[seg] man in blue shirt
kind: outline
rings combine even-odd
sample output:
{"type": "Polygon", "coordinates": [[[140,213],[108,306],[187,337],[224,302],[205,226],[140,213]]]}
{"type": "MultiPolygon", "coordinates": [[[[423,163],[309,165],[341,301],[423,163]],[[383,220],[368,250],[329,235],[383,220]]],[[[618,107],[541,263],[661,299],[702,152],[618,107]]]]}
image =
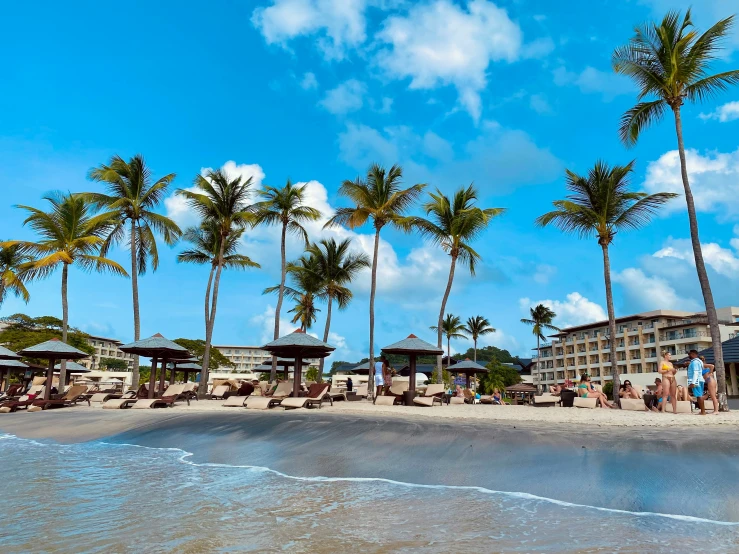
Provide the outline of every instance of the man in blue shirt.
{"type": "Polygon", "coordinates": [[[700,415],[706,415],[704,400],[704,385],[705,381],[703,375],[703,371],[704,367],[702,362],[699,358],[699,353],[695,350],[690,350],[689,353],[690,362],[687,371],[688,375],[688,387],[693,396],[696,398],[700,411],[700,415]]]}

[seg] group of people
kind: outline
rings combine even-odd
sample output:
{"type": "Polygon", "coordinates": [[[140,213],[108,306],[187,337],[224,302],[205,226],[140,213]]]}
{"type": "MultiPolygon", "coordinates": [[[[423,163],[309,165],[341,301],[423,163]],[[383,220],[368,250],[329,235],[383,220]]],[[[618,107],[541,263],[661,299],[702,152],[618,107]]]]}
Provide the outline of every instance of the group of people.
{"type": "Polygon", "coordinates": [[[393,371],[386,357],[384,355],[375,363],[374,370],[375,368],[374,380],[376,391],[375,397],[380,396],[388,391],[392,385],[393,371]]]}

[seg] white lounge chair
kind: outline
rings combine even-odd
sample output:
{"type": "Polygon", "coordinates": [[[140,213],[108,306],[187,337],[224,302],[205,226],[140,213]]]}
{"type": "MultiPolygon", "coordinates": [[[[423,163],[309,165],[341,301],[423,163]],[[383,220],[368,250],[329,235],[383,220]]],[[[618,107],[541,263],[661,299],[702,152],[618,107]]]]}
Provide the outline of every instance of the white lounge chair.
{"type": "Polygon", "coordinates": [[[423,396],[415,397],[414,400],[414,404],[432,407],[436,401],[441,405],[443,405],[443,395],[445,391],[445,387],[444,384],[429,384],[423,396]]]}
{"type": "Polygon", "coordinates": [[[246,399],[250,397],[244,396],[229,396],[226,400],[221,406],[228,407],[243,407],[246,399]]]}
{"type": "Polygon", "coordinates": [[[211,393],[211,399],[224,399],[226,394],[231,391],[231,385],[219,385],[213,389],[211,393]]]}
{"type": "Polygon", "coordinates": [[[324,400],[327,399],[332,403],[332,399],[328,394],[328,384],[321,384],[323,385],[314,384],[306,397],[294,397],[286,398],[281,401],[280,406],[286,409],[291,408],[297,408],[310,407],[318,404],[319,409],[320,409],[324,400]],[[317,392],[320,388],[320,392],[317,392]]]}
{"type": "Polygon", "coordinates": [[[541,395],[534,395],[534,406],[554,406],[561,402],[561,398],[552,394],[548,392],[545,392],[541,395]]]}
{"type": "Polygon", "coordinates": [[[264,396],[249,396],[246,400],[244,404],[245,408],[250,409],[254,409],[265,410],[278,405],[283,401],[283,399],[264,396]]]}

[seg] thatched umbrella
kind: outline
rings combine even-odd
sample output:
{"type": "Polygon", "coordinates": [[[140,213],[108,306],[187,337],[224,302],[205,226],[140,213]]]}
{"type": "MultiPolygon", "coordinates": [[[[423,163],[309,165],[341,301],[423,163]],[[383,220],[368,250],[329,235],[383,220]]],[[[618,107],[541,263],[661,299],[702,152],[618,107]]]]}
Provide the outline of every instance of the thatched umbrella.
{"type": "Polygon", "coordinates": [[[261,348],[274,356],[294,359],[295,367],[293,389],[293,396],[299,396],[300,388],[302,377],[303,360],[306,358],[326,358],[335,348],[320,340],[307,334],[301,330],[297,330],[292,333],[281,337],[274,341],[269,343],[261,348]]]}
{"type": "Polygon", "coordinates": [[[466,387],[470,389],[470,376],[479,373],[487,373],[488,369],[481,365],[469,359],[464,359],[466,360],[457,363],[447,368],[451,372],[459,374],[460,373],[465,374],[466,378],[466,387]]]}
{"type": "Polygon", "coordinates": [[[4,372],[8,372],[5,378],[5,385],[3,389],[3,393],[8,390],[10,382],[10,377],[12,372],[25,372],[29,367],[28,365],[16,359],[0,359],[0,382],[2,381],[4,372]]]}
{"type": "Polygon", "coordinates": [[[189,373],[197,373],[202,371],[202,365],[198,363],[197,358],[190,358],[185,360],[179,361],[179,360],[171,362],[168,366],[170,370],[170,385],[174,383],[175,372],[183,372],[185,382],[189,381],[189,373]]]}
{"type": "MultiPolygon", "coordinates": [[[[45,359],[49,360],[46,383],[44,390],[44,399],[49,401],[51,392],[54,366],[54,362],[58,360],[76,360],[86,358],[90,355],[67,344],[56,338],[44,342],[19,351],[18,354],[25,357],[45,359]]],[[[60,389],[62,385],[60,382],[60,389]]]]}
{"type": "Polygon", "coordinates": [[[407,355],[409,359],[410,372],[409,377],[409,391],[415,393],[416,385],[416,360],[418,355],[439,355],[444,353],[442,349],[411,334],[407,338],[395,343],[381,349],[383,354],[394,354],[407,355]]]}
{"type": "Polygon", "coordinates": [[[172,360],[181,360],[193,357],[186,349],[178,344],[165,338],[161,334],[157,333],[151,337],[118,347],[121,351],[142,356],[152,358],[151,374],[149,382],[148,399],[154,399],[154,387],[156,380],[157,364],[160,360],[162,364],[160,380],[160,390],[163,389],[164,381],[164,376],[166,369],[166,362],[172,360]]]}
{"type": "MultiPolygon", "coordinates": [[[[294,358],[288,358],[278,357],[276,360],[276,365],[283,368],[283,379],[288,380],[290,367],[294,368],[296,363],[294,358]]],[[[272,367],[271,363],[267,364],[266,363],[254,368],[254,371],[265,372],[270,372],[272,367]]],[[[301,360],[302,367],[310,366],[309,362],[301,360]]]]}

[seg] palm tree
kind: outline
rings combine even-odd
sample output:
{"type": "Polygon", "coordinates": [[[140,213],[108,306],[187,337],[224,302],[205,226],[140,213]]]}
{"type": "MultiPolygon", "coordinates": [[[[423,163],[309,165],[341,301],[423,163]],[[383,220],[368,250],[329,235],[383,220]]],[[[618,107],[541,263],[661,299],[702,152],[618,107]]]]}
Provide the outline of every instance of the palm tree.
{"type": "MultiPolygon", "coordinates": [[[[161,204],[176,174],[170,173],[153,182],[152,171],[147,167],[143,155],[137,154],[127,162],[119,156],[113,156],[109,163],[90,170],[88,177],[94,181],[104,183],[106,194],[87,192],[84,196],[100,208],[118,213],[118,223],[112,227],[101,249],[101,255],[106,256],[111,246],[127,239],[131,262],[131,273],[134,327],[134,341],[140,340],[140,321],[138,275],[145,275],[149,262],[153,272],[158,268],[159,260],[155,234],[160,234],[167,245],[174,245],[181,234],[179,227],[170,219],[154,211],[161,204]]],[[[135,355],[132,376],[132,388],[137,389],[139,378],[139,357],[135,355]]]]}
{"type": "MultiPolygon", "coordinates": [[[[194,180],[195,191],[180,189],[175,193],[185,198],[193,209],[200,214],[202,221],[218,235],[217,241],[219,249],[215,262],[215,274],[213,278],[213,286],[209,306],[207,297],[205,310],[206,334],[200,383],[207,384],[211,345],[216,315],[221,272],[226,265],[225,254],[232,235],[241,231],[248,225],[253,224],[253,217],[248,202],[251,192],[251,177],[245,180],[240,177],[231,178],[222,170],[209,170],[205,176],[198,174],[194,180]]],[[[198,393],[202,398],[207,393],[207,387],[201,386],[198,393]]]]}
{"type": "Polygon", "coordinates": [[[689,9],[682,20],[678,11],[669,11],[660,24],[639,26],[627,45],[617,48],[613,54],[613,67],[616,72],[631,77],[639,87],[638,104],[626,112],[622,117],[619,132],[622,141],[630,147],[636,143],[643,130],[662,119],[668,107],[673,111],[683,183],[688,214],[691,239],[698,277],[704,301],[712,339],[721,409],[728,410],[725,372],[718,319],[712,292],[704,261],[694,201],[689,181],[682,127],[681,110],[685,102],[699,102],[710,98],[739,82],[739,69],[710,75],[710,63],[720,57],[721,44],[733,26],[734,16],[722,19],[701,35],[694,29],[689,9]]]}
{"type": "Polygon", "coordinates": [[[323,300],[327,298],[325,287],[320,276],[320,267],[317,258],[311,253],[307,252],[297,260],[286,265],[286,272],[295,286],[279,285],[264,289],[263,294],[279,293],[282,287],[283,295],[295,301],[295,306],[287,313],[295,313],[291,323],[301,323],[301,330],[305,331],[310,328],[317,318],[317,314],[320,310],[315,307],[315,300],[323,300]]]}
{"type": "MultiPolygon", "coordinates": [[[[442,321],[441,327],[435,326],[430,327],[431,330],[443,333],[447,340],[447,369],[451,364],[450,344],[452,339],[462,339],[467,340],[467,336],[463,334],[466,328],[461,322],[461,317],[450,314],[446,314],[442,321]]],[[[440,373],[439,382],[442,383],[442,377],[440,373]]]]}
{"type": "MultiPolygon", "coordinates": [[[[181,252],[177,257],[177,261],[185,263],[206,264],[211,265],[205,298],[205,326],[209,325],[209,309],[213,279],[218,267],[221,235],[217,224],[210,219],[199,227],[192,227],[186,230],[182,237],[187,242],[192,244],[194,248],[181,252]]],[[[223,254],[223,268],[244,270],[252,268],[260,268],[261,266],[246,256],[237,253],[241,238],[246,229],[241,228],[234,231],[227,236],[223,254]]]]}
{"type": "MultiPolygon", "coordinates": [[[[418,229],[423,235],[441,247],[451,258],[448,280],[441,304],[437,327],[437,346],[442,347],[442,321],[453,283],[457,261],[461,262],[467,266],[471,275],[475,276],[475,267],[480,258],[479,254],[469,244],[485,231],[491,220],[505,211],[501,208],[476,208],[477,191],[473,185],[459,189],[451,200],[439,190],[431,194],[430,199],[423,207],[429,219],[417,217],[406,218],[407,224],[412,228],[418,229]]],[[[440,381],[442,371],[441,356],[437,356],[437,369],[440,381]]]]}
{"type": "Polygon", "coordinates": [[[621,166],[610,167],[605,163],[599,160],[585,178],[567,170],[567,188],[571,194],[564,200],[554,201],[555,210],[539,217],[536,221],[538,226],[554,225],[564,232],[577,234],[581,238],[597,238],[603,253],[604,275],[611,345],[611,367],[614,391],[618,391],[620,382],[615,353],[616,327],[612,293],[609,248],[618,232],[624,230],[636,230],[646,225],[661,206],[678,195],[671,193],[658,193],[650,195],[630,190],[629,176],[633,170],[634,162],[621,166]]]}
{"type": "Polygon", "coordinates": [[[315,305],[315,295],[311,292],[303,293],[296,299],[296,303],[294,307],[287,312],[295,314],[290,322],[295,323],[300,323],[300,328],[303,332],[307,332],[311,328],[313,323],[317,320],[317,313],[321,311],[315,305]]]}
{"type": "MultiPolygon", "coordinates": [[[[369,315],[369,379],[372,383],[374,371],[374,304],[376,291],[378,255],[381,229],[388,225],[407,231],[407,226],[403,224],[404,213],[412,207],[418,199],[426,185],[417,184],[405,189],[401,189],[403,169],[395,164],[388,170],[374,163],[368,170],[365,179],[358,177],[355,181],[345,180],[339,189],[339,194],[348,198],[356,206],[338,209],[332,218],[326,223],[325,227],[345,225],[352,229],[363,226],[368,220],[372,221],[375,233],[372,261],[369,315]]],[[[370,398],[373,398],[373,387],[369,387],[370,398]]]]}
{"type": "MultiPolygon", "coordinates": [[[[327,305],[326,323],[324,330],[323,341],[328,342],[331,323],[333,302],[335,300],[339,309],[344,310],[352,300],[354,293],[347,287],[360,271],[371,266],[369,258],[365,253],[354,253],[350,252],[351,242],[350,238],[337,243],[334,238],[321,240],[309,246],[306,252],[316,260],[317,268],[317,276],[326,299],[327,305]]],[[[318,382],[321,382],[324,368],[324,359],[320,359],[318,382]]]]}
{"type": "Polygon", "coordinates": [[[476,362],[477,345],[479,337],[496,332],[495,328],[491,327],[488,319],[479,315],[477,316],[468,318],[464,331],[472,337],[474,344],[474,361],[476,362]]]}
{"type": "Polygon", "coordinates": [[[31,297],[26,287],[26,283],[28,276],[23,268],[24,264],[32,260],[28,255],[24,254],[20,247],[16,246],[0,248],[0,305],[1,307],[8,293],[13,293],[16,297],[20,297],[27,303],[31,297]]]}
{"type": "Polygon", "coordinates": [[[538,304],[535,308],[530,308],[530,319],[522,318],[520,322],[532,326],[532,332],[537,338],[537,387],[540,380],[541,341],[546,341],[547,339],[544,335],[544,331],[547,330],[559,332],[559,328],[553,325],[553,321],[557,314],[548,307],[542,304],[538,304]]]}
{"type": "MultiPolygon", "coordinates": [[[[280,317],[284,294],[287,270],[286,251],[286,239],[288,231],[302,238],[307,246],[308,242],[308,235],[303,225],[309,222],[320,220],[321,215],[320,211],[305,204],[305,191],[306,185],[296,186],[289,179],[283,188],[264,186],[259,195],[264,199],[254,206],[255,219],[253,225],[281,225],[281,278],[275,312],[274,333],[274,340],[278,339],[280,335],[280,317]]],[[[273,357],[270,379],[273,383],[276,377],[276,357],[273,357]]]]}
{"type": "MultiPolygon", "coordinates": [[[[116,275],[128,276],[124,268],[117,263],[99,254],[104,242],[104,237],[117,222],[115,212],[108,212],[95,216],[91,214],[95,207],[82,196],[57,192],[43,196],[51,208],[49,212],[23,205],[16,206],[30,213],[23,223],[29,225],[40,237],[39,242],[25,241],[7,241],[0,244],[0,248],[18,248],[22,256],[29,256],[33,260],[23,264],[20,269],[32,278],[44,278],[50,276],[61,264],[62,270],[61,296],[62,300],[62,341],[67,342],[68,324],[68,280],[69,266],[74,265],[85,271],[108,271],[116,275]]],[[[62,361],[59,382],[62,388],[66,381],[66,364],[62,361]]]]}

